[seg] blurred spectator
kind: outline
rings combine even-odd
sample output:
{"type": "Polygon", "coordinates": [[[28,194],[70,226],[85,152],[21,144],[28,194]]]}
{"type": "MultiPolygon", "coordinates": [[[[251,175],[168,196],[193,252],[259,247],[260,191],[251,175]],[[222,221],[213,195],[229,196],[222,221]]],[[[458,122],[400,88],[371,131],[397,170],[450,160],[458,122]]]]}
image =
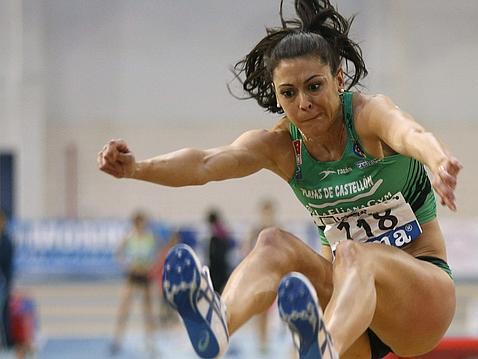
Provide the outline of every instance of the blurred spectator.
{"type": "Polygon", "coordinates": [[[14,248],[13,243],[7,231],[7,221],[6,214],[0,209],[0,315],[0,349],[13,346],[10,329],[9,310],[9,305],[11,293],[13,273],[13,268],[14,248]]]}
{"type": "Polygon", "coordinates": [[[219,211],[214,209],[209,211],[207,215],[207,220],[209,227],[209,248],[208,252],[209,258],[209,269],[214,288],[217,292],[221,293],[232,270],[229,258],[231,250],[233,246],[233,241],[229,231],[225,225],[219,211]]]}
{"type": "Polygon", "coordinates": [[[254,225],[244,246],[246,255],[254,248],[257,238],[260,232],[264,229],[270,227],[278,226],[276,219],[276,209],[275,205],[273,201],[269,199],[265,199],[259,202],[258,215],[258,222],[254,225]]]}
{"type": "Polygon", "coordinates": [[[154,330],[154,319],[152,307],[151,273],[156,260],[157,248],[155,237],[149,228],[147,218],[144,213],[136,212],[132,218],[132,230],[124,239],[118,248],[117,255],[119,261],[124,270],[126,277],[125,284],[122,295],[119,308],[117,323],[111,348],[111,353],[115,354],[119,351],[121,342],[130,310],[132,298],[134,294],[138,293],[142,295],[145,330],[146,334],[146,346],[149,351],[154,352],[153,334],[154,330]]]}
{"type": "MultiPolygon", "coordinates": [[[[264,229],[269,227],[278,226],[276,219],[276,208],[274,202],[269,199],[264,199],[259,204],[258,222],[253,228],[244,244],[245,256],[254,248],[259,233],[264,229]]],[[[256,327],[259,343],[259,350],[265,354],[268,350],[268,320],[271,309],[270,307],[268,310],[256,315],[256,327]]]]}

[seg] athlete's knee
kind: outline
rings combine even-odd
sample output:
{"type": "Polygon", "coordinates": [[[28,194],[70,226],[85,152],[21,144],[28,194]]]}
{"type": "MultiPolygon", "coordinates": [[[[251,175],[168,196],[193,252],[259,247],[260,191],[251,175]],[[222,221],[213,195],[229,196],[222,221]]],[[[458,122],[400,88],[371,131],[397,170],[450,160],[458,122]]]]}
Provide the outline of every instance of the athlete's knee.
{"type": "Polygon", "coordinates": [[[269,227],[264,229],[259,233],[256,244],[256,247],[276,247],[280,246],[283,241],[283,235],[284,235],[282,230],[276,227],[269,227]]]}
{"type": "Polygon", "coordinates": [[[270,227],[261,231],[258,236],[256,244],[254,250],[259,251],[265,250],[264,252],[269,256],[279,255],[280,257],[285,256],[290,258],[295,253],[290,235],[286,232],[276,227],[270,227]]]}
{"type": "Polygon", "coordinates": [[[339,266],[343,265],[347,268],[355,268],[359,269],[364,267],[366,263],[366,257],[363,252],[364,249],[361,244],[350,240],[339,242],[335,251],[335,266],[339,266]]]}

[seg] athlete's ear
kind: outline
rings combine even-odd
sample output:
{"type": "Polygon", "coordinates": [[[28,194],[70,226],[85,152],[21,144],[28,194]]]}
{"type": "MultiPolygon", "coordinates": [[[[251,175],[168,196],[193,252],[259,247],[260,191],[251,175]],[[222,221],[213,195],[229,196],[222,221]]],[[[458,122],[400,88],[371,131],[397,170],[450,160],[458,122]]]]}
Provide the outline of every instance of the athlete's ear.
{"type": "Polygon", "coordinates": [[[342,67],[340,67],[337,71],[336,75],[337,85],[337,90],[339,93],[343,92],[345,85],[345,76],[342,67]]]}

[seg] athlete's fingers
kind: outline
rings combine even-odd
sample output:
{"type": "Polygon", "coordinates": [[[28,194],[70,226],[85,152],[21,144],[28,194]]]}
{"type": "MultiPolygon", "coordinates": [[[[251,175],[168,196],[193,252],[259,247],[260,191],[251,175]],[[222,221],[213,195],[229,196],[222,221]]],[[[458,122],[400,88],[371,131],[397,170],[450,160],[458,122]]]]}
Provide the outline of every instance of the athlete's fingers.
{"type": "Polygon", "coordinates": [[[103,169],[103,167],[110,163],[114,163],[115,162],[111,160],[111,155],[107,157],[105,155],[105,150],[101,150],[97,155],[97,164],[99,168],[99,169],[103,169]]]}
{"type": "Polygon", "coordinates": [[[439,166],[437,175],[442,176],[443,180],[448,183],[453,184],[454,181],[454,185],[456,185],[456,181],[458,174],[463,167],[461,163],[455,158],[451,157],[442,162],[440,166],[439,166]]]}
{"type": "Polygon", "coordinates": [[[130,152],[130,150],[127,144],[124,140],[120,139],[113,139],[115,140],[110,140],[109,143],[110,145],[115,147],[119,153],[126,153],[130,152]]]}
{"type": "Polygon", "coordinates": [[[432,183],[435,190],[440,198],[440,204],[445,205],[449,208],[454,211],[456,211],[456,205],[455,196],[453,188],[448,185],[444,182],[442,180],[440,176],[436,176],[438,177],[435,177],[432,183]]]}
{"type": "Polygon", "coordinates": [[[102,150],[104,159],[107,161],[112,162],[116,161],[117,159],[118,154],[123,153],[129,153],[130,151],[125,141],[118,139],[120,140],[111,140],[104,146],[102,150]]]}
{"type": "Polygon", "coordinates": [[[121,169],[118,169],[117,167],[109,165],[104,165],[100,170],[117,178],[122,178],[123,176],[123,172],[125,172],[121,169]]]}
{"type": "Polygon", "coordinates": [[[102,151],[101,151],[97,153],[96,162],[97,160],[97,167],[100,168],[101,168],[103,162],[102,159],[102,151]]]}
{"type": "Polygon", "coordinates": [[[117,162],[115,162],[103,161],[100,168],[102,170],[113,170],[119,172],[121,171],[121,164],[117,162]]]}
{"type": "Polygon", "coordinates": [[[134,156],[129,152],[127,153],[119,153],[117,156],[117,162],[122,163],[130,163],[134,161],[134,156]]]}
{"type": "Polygon", "coordinates": [[[457,181],[456,175],[451,174],[445,167],[441,167],[439,171],[438,175],[444,184],[445,184],[453,189],[456,187],[457,181]]]}
{"type": "Polygon", "coordinates": [[[448,161],[446,169],[448,173],[452,174],[451,175],[456,177],[461,169],[463,168],[463,165],[455,158],[450,158],[450,160],[448,161]]]}
{"type": "Polygon", "coordinates": [[[107,148],[102,151],[103,159],[106,162],[111,162],[109,163],[115,162],[119,153],[119,152],[115,146],[108,145],[107,148]]]}

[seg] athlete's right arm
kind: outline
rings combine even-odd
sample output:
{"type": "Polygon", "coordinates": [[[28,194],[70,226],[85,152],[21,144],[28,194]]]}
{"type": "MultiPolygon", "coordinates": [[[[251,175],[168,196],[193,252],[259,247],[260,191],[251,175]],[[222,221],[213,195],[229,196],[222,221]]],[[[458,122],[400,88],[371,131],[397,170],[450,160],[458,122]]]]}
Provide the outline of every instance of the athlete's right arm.
{"type": "Polygon", "coordinates": [[[110,140],[99,153],[97,159],[99,169],[117,178],[131,178],[150,182],[162,185],[176,187],[194,185],[201,185],[209,182],[242,177],[252,174],[264,168],[277,172],[278,168],[273,159],[272,139],[273,133],[265,130],[251,130],[243,134],[232,143],[225,146],[204,150],[187,148],[141,161],[137,161],[124,140],[110,140]]]}

